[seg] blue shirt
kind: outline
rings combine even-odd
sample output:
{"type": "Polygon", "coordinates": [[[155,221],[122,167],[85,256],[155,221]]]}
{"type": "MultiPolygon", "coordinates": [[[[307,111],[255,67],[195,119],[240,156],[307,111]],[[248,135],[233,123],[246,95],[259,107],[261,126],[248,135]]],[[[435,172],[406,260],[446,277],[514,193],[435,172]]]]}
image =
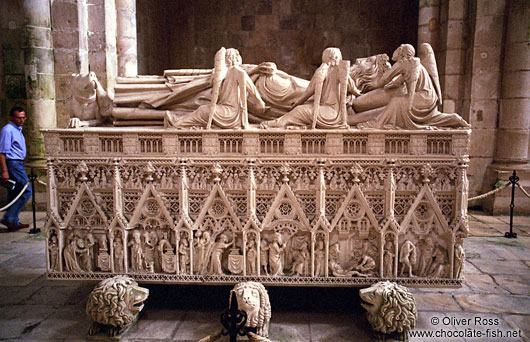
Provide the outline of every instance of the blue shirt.
{"type": "Polygon", "coordinates": [[[6,159],[17,159],[24,160],[26,155],[26,148],[25,139],[22,133],[22,126],[18,126],[13,123],[14,122],[10,122],[1,129],[0,134],[0,153],[6,154],[6,159]]]}

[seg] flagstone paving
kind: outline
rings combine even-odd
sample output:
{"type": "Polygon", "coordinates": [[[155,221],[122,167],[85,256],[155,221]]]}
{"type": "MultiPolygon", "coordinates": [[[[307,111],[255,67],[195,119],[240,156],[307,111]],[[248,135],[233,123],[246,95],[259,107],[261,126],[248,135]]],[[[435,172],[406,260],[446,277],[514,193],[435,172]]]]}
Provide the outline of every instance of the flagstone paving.
{"type": "MultiPolygon", "coordinates": [[[[465,243],[466,259],[465,270],[466,280],[462,287],[457,289],[423,288],[410,289],[416,299],[419,315],[416,332],[431,333],[433,337],[411,337],[409,341],[464,341],[530,341],[530,221],[530,217],[515,217],[514,224],[518,239],[505,239],[503,233],[509,230],[509,216],[489,216],[479,212],[470,212],[470,236],[465,243]]],[[[11,233],[0,229],[0,341],[67,342],[87,341],[86,333],[90,323],[85,313],[86,300],[95,283],[46,280],[43,234],[29,235],[27,230],[11,233]]],[[[349,288],[293,288],[269,287],[273,312],[269,337],[276,342],[373,341],[370,329],[359,303],[358,290],[349,288]]],[[[219,315],[226,308],[229,286],[215,286],[143,285],[149,288],[151,293],[138,322],[128,331],[122,340],[133,342],[157,341],[189,342],[198,340],[220,328],[219,315]]],[[[38,226],[43,227],[45,213],[38,212],[38,226]]],[[[24,211],[22,221],[29,222],[32,214],[24,211]]]]}

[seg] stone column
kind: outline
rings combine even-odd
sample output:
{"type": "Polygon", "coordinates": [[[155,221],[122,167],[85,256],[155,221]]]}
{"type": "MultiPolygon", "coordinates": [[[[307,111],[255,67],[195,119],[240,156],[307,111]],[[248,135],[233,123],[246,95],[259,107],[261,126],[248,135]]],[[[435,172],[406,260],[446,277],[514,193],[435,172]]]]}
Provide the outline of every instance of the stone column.
{"type": "Polygon", "coordinates": [[[418,30],[418,42],[417,46],[419,46],[423,43],[429,43],[433,48],[436,53],[439,48],[440,15],[440,4],[439,0],[427,1],[419,0],[418,30]]]}
{"type": "Polygon", "coordinates": [[[495,164],[527,164],[529,160],[528,156],[530,111],[530,40],[528,34],[528,20],[530,13],[528,3],[522,0],[510,1],[510,8],[508,20],[508,29],[505,44],[505,52],[502,85],[499,125],[497,133],[497,146],[494,158],[495,164]]]}
{"type": "Polygon", "coordinates": [[[28,148],[27,158],[30,166],[45,166],[44,157],[45,152],[43,138],[39,130],[43,128],[52,128],[56,126],[55,92],[54,73],[54,57],[51,33],[51,16],[49,0],[24,0],[22,4],[25,16],[24,39],[24,70],[26,82],[27,104],[26,110],[28,119],[26,123],[25,134],[28,148]]]}
{"type": "MultiPolygon", "coordinates": [[[[493,164],[489,165],[486,179],[489,185],[493,185],[497,179],[507,180],[515,169],[520,179],[519,183],[528,189],[530,184],[529,145],[530,111],[530,54],[530,39],[528,35],[528,19],[530,15],[530,3],[524,0],[514,0],[509,2],[507,28],[504,52],[504,63],[502,73],[502,81],[499,122],[497,132],[496,146],[493,164]]],[[[486,200],[484,206],[494,214],[508,213],[511,196],[511,189],[505,190],[486,200]]],[[[517,214],[530,213],[530,200],[516,189],[515,209],[517,214]]]]}
{"type": "Polygon", "coordinates": [[[115,0],[117,15],[117,39],[116,43],[117,47],[118,67],[118,76],[123,77],[132,77],[137,76],[138,72],[137,59],[137,43],[136,20],[136,0],[115,0]]]}

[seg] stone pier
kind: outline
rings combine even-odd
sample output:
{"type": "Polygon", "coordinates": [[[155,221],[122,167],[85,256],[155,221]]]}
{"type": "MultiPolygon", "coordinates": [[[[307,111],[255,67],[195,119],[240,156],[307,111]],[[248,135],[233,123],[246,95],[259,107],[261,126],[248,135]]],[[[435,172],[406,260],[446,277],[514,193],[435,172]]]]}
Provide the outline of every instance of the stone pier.
{"type": "Polygon", "coordinates": [[[26,81],[26,93],[27,97],[26,108],[28,118],[25,131],[26,139],[31,142],[28,146],[28,159],[31,166],[44,166],[44,144],[42,135],[38,129],[45,128],[52,128],[56,126],[55,102],[55,91],[53,53],[51,30],[50,2],[46,0],[25,0],[22,5],[25,11],[24,42],[24,70],[26,81]]]}
{"type": "MultiPolygon", "coordinates": [[[[520,179],[520,184],[528,188],[530,184],[529,145],[530,110],[530,58],[530,43],[527,29],[530,9],[526,1],[510,1],[505,45],[499,122],[496,140],[496,148],[494,158],[494,163],[489,166],[486,177],[487,181],[486,185],[491,185],[498,179],[507,180],[515,169],[520,179]]],[[[496,214],[505,214],[509,212],[509,204],[511,200],[511,189],[506,189],[485,202],[489,210],[496,214]]],[[[530,200],[516,189],[516,212],[528,212],[530,208],[530,200]]]]}

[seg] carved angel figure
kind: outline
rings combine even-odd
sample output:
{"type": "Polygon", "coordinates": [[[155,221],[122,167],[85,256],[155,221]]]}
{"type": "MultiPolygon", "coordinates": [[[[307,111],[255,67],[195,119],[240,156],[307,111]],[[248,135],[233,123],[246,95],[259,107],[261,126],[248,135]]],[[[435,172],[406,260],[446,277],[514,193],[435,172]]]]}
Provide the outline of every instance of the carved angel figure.
{"type": "Polygon", "coordinates": [[[326,48],[323,53],[321,66],[316,71],[307,88],[303,94],[293,105],[293,109],[288,113],[277,119],[269,121],[265,121],[261,123],[261,128],[284,128],[288,126],[309,126],[312,128],[347,128],[346,97],[346,93],[353,93],[356,95],[361,95],[359,91],[355,86],[352,79],[349,75],[349,64],[342,63],[342,54],[338,48],[326,48]],[[314,104],[303,104],[312,96],[314,96],[314,104]]]}
{"type": "Polygon", "coordinates": [[[374,90],[353,100],[352,105],[354,110],[359,107],[365,110],[376,109],[368,104],[387,104],[379,111],[375,111],[376,117],[364,124],[357,125],[361,128],[378,128],[427,129],[433,127],[469,128],[467,122],[455,113],[450,114],[438,112],[437,106],[441,103],[441,94],[434,54],[429,44],[425,43],[420,46],[419,54],[420,58],[415,57],[415,49],[409,44],[403,44],[395,50],[391,60],[396,62],[381,78],[372,82],[371,86],[374,90]]]}
{"type": "Polygon", "coordinates": [[[227,129],[248,128],[247,93],[254,98],[257,104],[257,109],[263,113],[266,109],[265,104],[261,98],[259,93],[246,71],[241,68],[242,60],[238,50],[221,48],[217,53],[215,59],[215,68],[212,77],[213,87],[211,104],[203,105],[193,112],[177,118],[172,112],[167,111],[164,122],[165,127],[185,128],[196,127],[194,128],[204,127],[208,128],[212,125],[218,128],[227,129]]]}

